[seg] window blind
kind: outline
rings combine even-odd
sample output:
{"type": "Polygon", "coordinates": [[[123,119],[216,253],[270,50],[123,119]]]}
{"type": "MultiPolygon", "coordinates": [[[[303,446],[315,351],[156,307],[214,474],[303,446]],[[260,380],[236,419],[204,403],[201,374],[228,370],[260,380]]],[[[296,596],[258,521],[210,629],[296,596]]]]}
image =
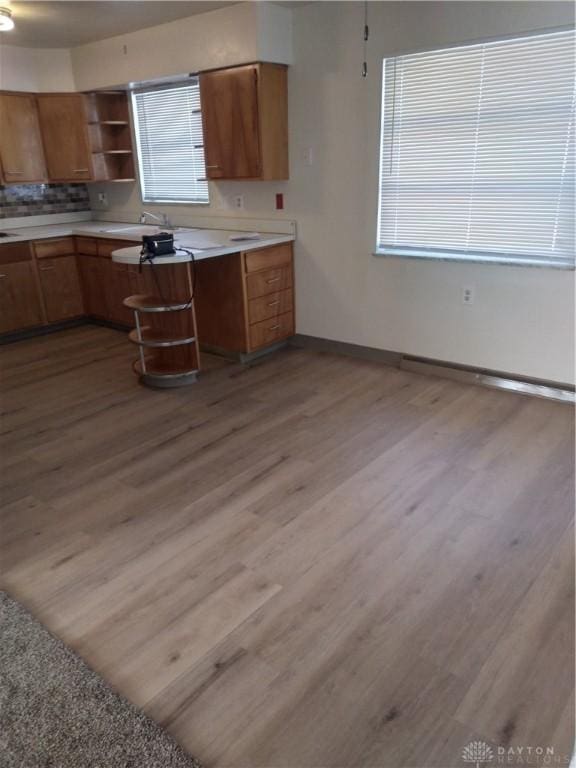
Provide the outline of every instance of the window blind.
{"type": "Polygon", "coordinates": [[[134,120],[139,162],[140,180],[143,200],[149,202],[176,202],[209,203],[208,186],[206,179],[199,85],[196,79],[185,84],[133,92],[132,96],[134,120]]]}
{"type": "Polygon", "coordinates": [[[566,31],[390,58],[384,61],[378,244],[380,250],[401,255],[450,256],[571,266],[574,262],[574,31],[566,31]]]}

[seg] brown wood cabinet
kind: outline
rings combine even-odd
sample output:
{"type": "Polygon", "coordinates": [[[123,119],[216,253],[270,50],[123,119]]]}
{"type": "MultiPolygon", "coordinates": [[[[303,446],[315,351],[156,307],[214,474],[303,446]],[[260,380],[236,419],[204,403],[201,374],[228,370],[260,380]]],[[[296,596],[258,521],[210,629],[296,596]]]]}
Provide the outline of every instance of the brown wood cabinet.
{"type": "Polygon", "coordinates": [[[84,305],[75,255],[63,255],[38,259],[38,270],[43,298],[46,311],[47,322],[56,322],[84,315],[84,305]]]}
{"type": "Polygon", "coordinates": [[[1,177],[4,183],[12,183],[41,182],[46,181],[47,177],[40,126],[37,100],[35,94],[1,92],[0,97],[0,145],[1,177]]]}
{"type": "Polygon", "coordinates": [[[289,178],[288,156],[287,68],[281,65],[260,63],[199,74],[200,83],[206,171],[208,179],[246,179],[279,180],[289,178]]]}
{"type": "Polygon", "coordinates": [[[200,344],[218,351],[242,355],[253,352],[288,338],[294,333],[293,257],[291,242],[254,251],[198,261],[195,265],[197,280],[195,303],[200,344]]]}
{"type": "MultiPolygon", "coordinates": [[[[291,243],[197,261],[194,265],[179,265],[147,267],[140,271],[137,265],[127,265],[113,262],[111,256],[113,250],[137,244],[133,241],[86,237],[60,237],[33,242],[0,245],[0,334],[87,316],[127,327],[134,326],[134,313],[123,304],[126,297],[144,294],[155,294],[180,299],[187,302],[192,290],[191,268],[196,276],[194,303],[190,312],[177,312],[165,317],[163,312],[146,319],[148,332],[162,335],[164,331],[185,339],[196,326],[199,342],[206,347],[236,356],[259,351],[294,334],[293,256],[291,243]]],[[[164,350],[155,361],[170,366],[178,356],[179,351],[164,350]]]]}
{"type": "Polygon", "coordinates": [[[123,302],[126,297],[139,292],[139,268],[112,262],[111,254],[115,250],[137,244],[130,241],[77,237],[76,245],[86,315],[131,327],[134,322],[133,312],[125,307],[123,302]]]}
{"type": "Polygon", "coordinates": [[[19,243],[8,245],[0,245],[0,333],[5,333],[42,324],[44,319],[31,250],[28,243],[19,243]]]}
{"type": "Polygon", "coordinates": [[[77,93],[49,94],[38,94],[39,114],[48,173],[51,180],[61,182],[92,180],[92,163],[83,96],[77,93]]]}
{"type": "Polygon", "coordinates": [[[106,319],[108,315],[108,308],[106,296],[105,273],[102,265],[102,261],[97,255],[78,255],[78,263],[84,301],[84,307],[87,315],[100,319],[106,319]]]}

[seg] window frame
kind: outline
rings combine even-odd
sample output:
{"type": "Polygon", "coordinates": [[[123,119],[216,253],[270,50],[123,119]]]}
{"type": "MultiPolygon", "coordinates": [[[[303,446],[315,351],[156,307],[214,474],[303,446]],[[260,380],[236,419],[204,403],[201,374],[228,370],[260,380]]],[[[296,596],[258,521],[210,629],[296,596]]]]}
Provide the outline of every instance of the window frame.
{"type": "MultiPolygon", "coordinates": [[[[137,159],[138,178],[141,202],[152,205],[195,206],[210,206],[210,195],[209,180],[206,175],[204,158],[204,177],[195,181],[204,181],[206,185],[206,200],[180,199],[163,199],[146,197],[145,190],[145,174],[143,168],[143,159],[140,140],[140,125],[136,100],[139,94],[165,91],[180,88],[184,88],[197,84],[199,97],[201,99],[199,86],[198,75],[187,79],[170,82],[162,82],[134,87],[130,91],[130,107],[132,114],[134,141],[137,159]]],[[[200,100],[200,121],[202,114],[202,106],[200,100]]],[[[203,145],[204,147],[204,138],[202,134],[203,145]]]]}
{"type": "Polygon", "coordinates": [[[462,41],[444,45],[421,48],[400,50],[391,55],[382,57],[380,88],[380,119],[378,137],[378,189],[376,215],[376,241],[372,253],[373,257],[382,257],[392,259],[405,259],[435,262],[452,262],[521,267],[542,268],[570,271],[576,271],[576,252],[571,259],[552,259],[548,257],[538,257],[531,255],[518,255],[506,253],[476,251],[467,253],[443,249],[389,246],[381,245],[381,215],[384,155],[383,151],[385,120],[385,62],[412,55],[449,51],[455,49],[492,43],[519,41],[550,34],[571,32],[576,34],[576,27],[571,25],[527,31],[520,33],[475,39],[471,41],[462,41]]]}

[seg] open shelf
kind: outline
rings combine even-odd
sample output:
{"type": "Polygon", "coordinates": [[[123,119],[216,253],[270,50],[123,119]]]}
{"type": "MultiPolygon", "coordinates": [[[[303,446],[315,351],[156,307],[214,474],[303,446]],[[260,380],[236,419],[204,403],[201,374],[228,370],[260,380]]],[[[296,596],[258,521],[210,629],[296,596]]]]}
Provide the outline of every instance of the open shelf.
{"type": "Polygon", "coordinates": [[[134,162],[132,140],[129,118],[128,95],[122,91],[94,92],[85,94],[85,103],[94,176],[95,181],[133,181],[136,177],[134,162]]]}
{"type": "Polygon", "coordinates": [[[126,307],[139,312],[174,312],[189,309],[191,305],[189,301],[184,302],[180,301],[164,301],[161,297],[147,294],[145,295],[134,295],[126,298],[123,303],[126,307]]]}
{"type": "Polygon", "coordinates": [[[190,344],[196,342],[196,336],[191,336],[171,337],[168,333],[162,330],[158,330],[145,326],[140,329],[141,337],[139,337],[137,329],[133,329],[129,334],[129,339],[136,344],[145,347],[157,348],[178,346],[190,344]]]}

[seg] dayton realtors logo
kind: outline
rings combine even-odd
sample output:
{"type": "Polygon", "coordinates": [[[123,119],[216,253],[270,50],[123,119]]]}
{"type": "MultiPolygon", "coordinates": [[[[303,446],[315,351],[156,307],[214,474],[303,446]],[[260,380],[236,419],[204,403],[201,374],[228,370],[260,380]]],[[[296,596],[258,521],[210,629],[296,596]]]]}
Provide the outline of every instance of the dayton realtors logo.
{"type": "Polygon", "coordinates": [[[566,755],[556,755],[553,746],[540,746],[492,747],[484,741],[472,741],[462,749],[462,760],[467,763],[473,764],[476,768],[480,768],[484,765],[493,762],[498,765],[535,766],[567,766],[571,759],[566,755]]]}
{"type": "Polygon", "coordinates": [[[475,768],[481,768],[482,764],[492,761],[494,756],[492,749],[489,745],[482,741],[473,741],[464,747],[462,754],[462,759],[466,762],[475,764],[475,768]]]}

